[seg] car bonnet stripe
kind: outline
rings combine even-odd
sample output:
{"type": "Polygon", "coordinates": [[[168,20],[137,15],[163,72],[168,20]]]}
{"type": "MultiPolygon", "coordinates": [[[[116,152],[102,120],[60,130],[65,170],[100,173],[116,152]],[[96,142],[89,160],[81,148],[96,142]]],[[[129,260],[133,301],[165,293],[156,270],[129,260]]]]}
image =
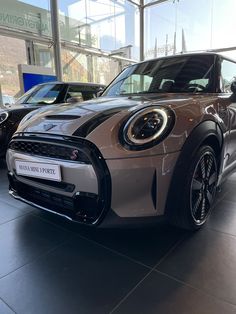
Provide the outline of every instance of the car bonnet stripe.
{"type": "Polygon", "coordinates": [[[121,106],[123,107],[118,107],[106,110],[94,116],[89,120],[87,121],[81,126],[73,133],[73,136],[83,137],[84,138],[86,137],[100,125],[108,119],[121,111],[129,108],[133,106],[121,106]]]}

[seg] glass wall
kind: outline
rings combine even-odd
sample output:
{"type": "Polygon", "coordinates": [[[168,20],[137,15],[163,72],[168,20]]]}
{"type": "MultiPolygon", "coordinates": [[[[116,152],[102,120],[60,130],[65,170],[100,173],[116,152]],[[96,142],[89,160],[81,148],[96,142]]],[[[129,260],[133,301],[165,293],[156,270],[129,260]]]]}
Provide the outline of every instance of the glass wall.
{"type": "Polygon", "coordinates": [[[60,26],[62,39],[78,43],[82,46],[92,47],[107,51],[112,51],[117,50],[123,47],[129,46],[128,49],[122,49],[116,52],[124,57],[139,58],[139,12],[138,7],[125,0],[99,0],[95,1],[91,0],[59,0],[60,16],[60,26]]]}
{"type": "Polygon", "coordinates": [[[50,11],[49,9],[50,5],[50,0],[26,0],[22,1],[12,0],[1,0],[0,13],[0,26],[2,26],[23,31],[26,31],[35,34],[46,36],[51,36],[51,32],[50,11]]]}
{"type": "MultiPolygon", "coordinates": [[[[108,84],[127,63],[107,56],[118,56],[139,60],[139,35],[140,28],[139,7],[133,3],[140,4],[139,0],[131,2],[127,0],[58,0],[61,37],[62,41],[62,56],[63,80],[68,81],[95,82],[108,84]],[[100,51],[102,56],[98,57],[92,50],[100,51]],[[86,47],[86,52],[81,50],[86,47]]],[[[236,0],[208,0],[169,0],[157,4],[152,0],[144,0],[144,5],[148,5],[144,8],[144,45],[145,59],[188,51],[194,51],[234,46],[234,37],[232,33],[236,26],[236,19],[230,18],[236,9],[236,0]]],[[[50,0],[1,0],[0,13],[0,28],[12,31],[11,36],[15,38],[4,37],[0,52],[7,47],[9,56],[4,51],[0,69],[0,78],[4,92],[16,95],[18,88],[17,64],[22,63],[29,63],[54,69],[53,47],[50,43],[52,34],[51,25],[50,0]],[[4,78],[11,73],[15,74],[12,80],[17,80],[17,82],[9,84],[9,80],[4,78]],[[39,43],[33,35],[37,35],[45,40],[39,43]],[[17,38],[22,38],[22,34],[27,34],[25,41],[17,38]],[[32,34],[32,39],[28,37],[32,34]]],[[[231,58],[236,58],[236,51],[223,53],[231,58]]]]}
{"type": "Polygon", "coordinates": [[[62,64],[63,80],[66,81],[74,81],[87,82],[88,80],[88,70],[87,59],[86,55],[79,52],[72,51],[67,49],[62,49],[61,52],[62,64]]]}
{"type": "Polygon", "coordinates": [[[124,66],[118,61],[103,57],[99,57],[95,56],[93,58],[93,76],[92,78],[94,82],[103,84],[108,85],[121,70],[121,66],[122,68],[124,66]]]}
{"type": "Polygon", "coordinates": [[[52,68],[54,71],[54,61],[53,48],[52,46],[48,46],[44,44],[36,43],[33,44],[34,48],[34,56],[35,60],[34,61],[35,65],[40,66],[52,68]]]}
{"type": "Polygon", "coordinates": [[[0,61],[1,59],[0,66],[0,88],[3,95],[8,95],[17,97],[20,90],[18,72],[18,64],[26,64],[27,62],[26,52],[25,45],[25,41],[23,40],[1,36],[0,37],[0,61]]]}
{"type": "Polygon", "coordinates": [[[82,53],[77,51],[73,51],[68,49],[62,49],[63,80],[66,81],[92,82],[97,83],[107,84],[119,73],[120,69],[120,65],[118,61],[114,61],[109,58],[93,56],[94,55],[82,53]]]}
{"type": "Polygon", "coordinates": [[[203,0],[178,0],[174,1],[167,1],[158,5],[149,6],[145,10],[145,59],[165,55],[170,55],[179,52],[213,49],[235,46],[234,37],[231,30],[236,29],[236,19],[229,18],[236,9],[236,0],[230,0],[223,1],[219,0],[211,0],[207,1],[203,0]]]}

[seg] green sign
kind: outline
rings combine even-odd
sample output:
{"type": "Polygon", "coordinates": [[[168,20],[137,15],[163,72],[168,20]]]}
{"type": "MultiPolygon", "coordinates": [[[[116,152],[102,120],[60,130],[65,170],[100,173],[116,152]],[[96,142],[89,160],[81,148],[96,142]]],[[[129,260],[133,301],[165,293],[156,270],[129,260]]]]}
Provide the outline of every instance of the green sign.
{"type": "Polygon", "coordinates": [[[27,30],[36,33],[47,35],[49,35],[49,25],[40,20],[40,17],[33,17],[23,16],[6,13],[1,13],[0,11],[0,25],[4,26],[21,28],[19,29],[23,30],[27,30]]]}
{"type": "Polygon", "coordinates": [[[16,28],[22,31],[27,31],[38,34],[42,35],[51,36],[50,16],[50,12],[44,9],[39,8],[22,2],[10,0],[1,0],[0,15],[0,26],[3,26],[11,28],[16,28]]]}

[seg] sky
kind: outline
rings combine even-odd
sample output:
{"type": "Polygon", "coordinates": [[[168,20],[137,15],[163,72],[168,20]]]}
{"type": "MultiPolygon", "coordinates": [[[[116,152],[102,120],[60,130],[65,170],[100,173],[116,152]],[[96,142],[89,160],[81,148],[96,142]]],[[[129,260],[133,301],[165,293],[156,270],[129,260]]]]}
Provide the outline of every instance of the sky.
{"type": "Polygon", "coordinates": [[[166,35],[168,35],[169,43],[174,43],[174,33],[177,32],[177,47],[181,51],[182,43],[182,29],[183,29],[188,50],[199,50],[220,48],[225,47],[236,46],[233,32],[236,28],[236,20],[234,17],[236,10],[236,0],[180,0],[174,4],[170,1],[160,5],[151,8],[146,11],[146,46],[150,47],[154,46],[155,38],[157,38],[158,45],[164,45],[166,40],[166,35]]]}

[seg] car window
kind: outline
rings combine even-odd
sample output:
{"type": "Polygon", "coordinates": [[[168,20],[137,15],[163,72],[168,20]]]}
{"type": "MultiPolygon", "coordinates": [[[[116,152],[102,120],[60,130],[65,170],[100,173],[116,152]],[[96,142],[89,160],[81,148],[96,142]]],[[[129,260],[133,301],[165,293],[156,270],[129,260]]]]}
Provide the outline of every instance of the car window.
{"type": "Polygon", "coordinates": [[[195,85],[200,85],[206,88],[208,86],[209,82],[209,77],[208,79],[204,79],[205,78],[201,79],[197,79],[189,81],[189,84],[192,85],[197,84],[195,85]]]}
{"type": "Polygon", "coordinates": [[[56,103],[58,97],[60,92],[63,87],[63,85],[61,84],[46,84],[38,87],[37,89],[33,90],[31,94],[30,93],[26,99],[24,98],[22,99],[22,103],[29,104],[43,104],[47,105],[51,104],[56,103]]]}
{"type": "Polygon", "coordinates": [[[39,89],[39,86],[37,85],[35,86],[34,86],[25,93],[20,97],[17,99],[16,104],[20,104],[24,103],[31,94],[35,91],[39,89]]]}
{"type": "Polygon", "coordinates": [[[60,86],[56,85],[52,86],[54,85],[48,86],[50,85],[45,85],[36,92],[31,95],[27,100],[27,103],[47,104],[51,104],[54,103],[58,96],[60,91],[60,86]]]}
{"type": "Polygon", "coordinates": [[[94,87],[86,86],[87,85],[82,86],[70,85],[68,88],[66,98],[65,98],[66,100],[70,98],[81,98],[82,101],[88,100],[96,97],[96,94],[97,92],[94,87]]]}
{"type": "Polygon", "coordinates": [[[149,88],[152,81],[152,78],[146,75],[145,75],[134,74],[127,78],[126,78],[121,86],[120,94],[121,93],[138,93],[142,91],[148,91],[149,88]]]}
{"type": "Polygon", "coordinates": [[[80,86],[69,86],[67,92],[65,99],[68,100],[66,99],[73,98],[81,98],[81,100],[83,100],[82,91],[81,93],[81,88],[78,87],[80,86]]]}
{"type": "Polygon", "coordinates": [[[236,63],[226,60],[223,60],[221,66],[221,83],[220,81],[221,86],[220,87],[222,92],[227,93],[232,93],[231,88],[231,83],[236,80],[236,63]]]}
{"type": "Polygon", "coordinates": [[[92,99],[97,97],[97,92],[93,91],[85,91],[82,93],[83,99],[84,101],[92,99]]]}
{"type": "Polygon", "coordinates": [[[177,93],[181,92],[185,93],[200,92],[214,92],[214,77],[215,55],[194,55],[192,56],[164,58],[160,59],[146,61],[139,64],[133,65],[123,71],[112,83],[102,95],[113,96],[129,94],[150,93],[157,93],[170,92],[177,93]]]}

